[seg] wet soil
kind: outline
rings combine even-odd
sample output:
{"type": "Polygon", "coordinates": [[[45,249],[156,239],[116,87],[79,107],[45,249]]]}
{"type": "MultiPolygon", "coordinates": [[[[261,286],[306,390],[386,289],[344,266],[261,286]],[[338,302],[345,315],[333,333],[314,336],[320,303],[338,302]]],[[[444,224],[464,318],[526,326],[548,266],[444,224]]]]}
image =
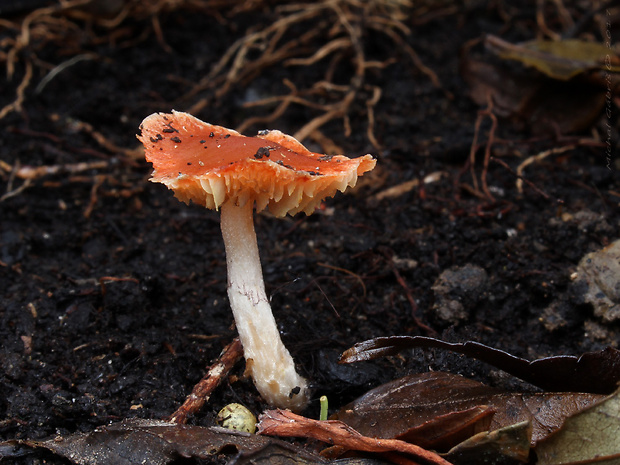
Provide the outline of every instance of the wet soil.
{"type": "MultiPolygon", "coordinates": [[[[570,277],[582,256],[615,241],[620,223],[618,159],[601,145],[583,145],[533,164],[524,171],[529,183],[519,192],[514,171],[525,158],[567,143],[556,135],[535,136],[500,119],[492,152],[511,168],[491,162],[487,176],[495,201],[474,194],[467,162],[479,109],[459,74],[459,50],[465,42],[489,32],[517,42],[536,36],[534,2],[505,17],[493,5],[478,4],[440,11],[436,18],[418,22],[413,13],[403,21],[413,30],[406,40],[441,81],[439,88],[382,34],[363,35],[369,61],[395,56],[397,60],[368,74],[367,82],[383,91],[374,109],[376,148],[367,139],[367,109],[363,98],[350,107],[351,134],[346,138],[342,120],[333,120],[320,129],[350,157],[371,153],[379,159],[376,171],[362,178],[355,191],[327,200],[317,213],[279,219],[260,214],[255,221],[267,289],[282,335],[304,376],[311,380],[314,396],[308,415],[318,414],[318,396],[326,394],[333,409],[380,383],[415,371],[446,370],[505,387],[524,388],[497,370],[462,357],[438,351],[415,352],[347,367],[336,363],[341,352],[360,340],[389,335],[431,335],[451,341],[475,340],[527,358],[591,351],[618,344],[619,323],[602,322],[575,296],[570,277]],[[440,298],[432,287],[443,271],[468,265],[484,270],[467,293],[452,289],[463,310],[447,316],[436,310],[440,298]],[[382,198],[387,188],[439,172],[433,180],[382,198]]],[[[154,111],[186,110],[195,102],[179,99],[206,74],[228,46],[252,28],[271,23],[282,14],[267,6],[227,17],[224,11],[178,9],[159,15],[162,40],[158,40],[150,18],[129,18],[114,41],[98,25],[76,18],[79,52],[50,41],[35,52],[43,62],[56,65],[79,53],[91,54],[59,73],[37,93],[34,88],[47,73],[37,68],[21,109],[2,118],[0,159],[11,167],[103,162],[99,168],[43,175],[0,203],[0,439],[33,438],[83,431],[128,417],[165,418],[173,412],[235,333],[226,295],[226,265],[217,212],[179,203],[165,187],[148,182],[150,168],[144,160],[100,142],[94,130],[119,149],[138,149],[135,137],[141,120],[154,111]],[[89,33],[107,40],[79,42],[89,33]]],[[[321,78],[320,71],[275,65],[199,110],[196,117],[232,128],[254,114],[241,105],[253,95],[281,95],[285,77],[301,88],[321,78]]],[[[258,412],[264,407],[239,363],[192,424],[211,425],[216,412],[229,401],[242,402],[258,412]]],[[[292,133],[316,115],[307,108],[293,106],[287,114],[267,126],[292,133]]],[[[14,79],[1,87],[2,106],[13,101],[26,66],[18,60],[14,79]]],[[[607,125],[617,128],[617,106],[610,118],[603,114],[580,138],[595,138],[607,125]]],[[[2,193],[16,190],[27,181],[3,172],[2,193]]],[[[484,120],[480,136],[483,143],[491,126],[484,120]]],[[[484,143],[474,172],[481,176],[484,143]]],[[[308,139],[313,150],[323,148],[308,139]]]]}

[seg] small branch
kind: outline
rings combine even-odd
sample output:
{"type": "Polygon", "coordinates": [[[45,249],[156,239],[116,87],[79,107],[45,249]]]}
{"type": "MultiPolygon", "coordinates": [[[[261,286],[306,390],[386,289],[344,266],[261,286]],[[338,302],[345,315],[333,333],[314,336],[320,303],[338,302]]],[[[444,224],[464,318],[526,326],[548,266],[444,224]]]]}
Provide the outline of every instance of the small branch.
{"type": "Polygon", "coordinates": [[[491,157],[490,160],[501,165],[502,166],[517,178],[517,179],[526,183],[533,189],[542,196],[549,201],[550,196],[541,189],[539,188],[533,183],[527,179],[513,171],[507,163],[502,160],[495,157],[491,157]]]}
{"type": "Polygon", "coordinates": [[[495,199],[489,189],[487,179],[489,161],[491,157],[491,149],[494,142],[494,137],[498,123],[496,115],[493,112],[493,102],[492,97],[489,93],[487,96],[487,107],[479,111],[475,124],[474,137],[470,148],[469,159],[469,166],[473,184],[473,192],[483,197],[494,203],[495,199]],[[478,143],[481,124],[485,117],[489,117],[492,123],[485,147],[485,153],[483,163],[483,169],[480,178],[482,190],[480,190],[475,170],[475,155],[479,147],[478,143]]]}
{"type": "Polygon", "coordinates": [[[0,164],[0,169],[12,172],[11,175],[24,180],[34,180],[49,175],[54,175],[62,173],[74,174],[89,170],[107,169],[111,163],[107,161],[92,161],[90,162],[80,162],[72,164],[33,166],[28,165],[13,167],[4,163],[0,164]]]}
{"type": "Polygon", "coordinates": [[[339,271],[348,274],[357,280],[360,284],[362,288],[363,292],[362,298],[365,299],[367,295],[367,290],[363,278],[357,274],[352,271],[325,263],[318,262],[317,265],[326,268],[336,271],[339,271]]]}
{"type": "Polygon", "coordinates": [[[438,455],[419,446],[398,439],[379,439],[364,436],[341,421],[333,420],[322,421],[306,418],[285,410],[268,410],[259,417],[258,433],[283,437],[303,437],[315,439],[331,445],[341,446],[349,450],[389,454],[395,452],[408,455],[428,463],[439,465],[452,465],[447,461],[438,455]]]}
{"type": "Polygon", "coordinates": [[[237,337],[232,342],[225,347],[222,352],[219,360],[210,367],[207,373],[194,388],[191,394],[187,397],[185,402],[166,420],[173,423],[185,424],[189,416],[194,414],[199,411],[208,400],[210,396],[238,360],[242,358],[243,352],[241,344],[237,337]]]}
{"type": "Polygon", "coordinates": [[[83,54],[77,55],[68,60],[67,60],[53,68],[39,83],[34,90],[35,94],[40,94],[51,80],[52,80],[58,75],[66,69],[82,61],[87,60],[93,60],[98,58],[97,54],[91,53],[85,53],[83,54]]]}
{"type": "Polygon", "coordinates": [[[16,91],[16,97],[15,101],[3,107],[0,111],[0,119],[3,119],[7,115],[13,111],[21,111],[24,100],[25,91],[29,84],[33,75],[33,66],[31,61],[26,61],[26,65],[25,72],[24,76],[16,91]]]}
{"type": "Polygon", "coordinates": [[[432,335],[437,334],[435,330],[421,321],[417,315],[418,311],[418,307],[413,295],[406,282],[396,267],[391,257],[387,257],[387,261],[399,285],[403,288],[406,297],[411,307],[411,314],[414,322],[416,326],[427,333],[432,335]]]}
{"type": "Polygon", "coordinates": [[[12,197],[14,197],[20,194],[25,190],[32,184],[32,180],[28,179],[26,179],[26,180],[22,185],[15,189],[11,190],[10,190],[1,196],[0,197],[0,203],[12,197]]]}
{"type": "Polygon", "coordinates": [[[558,147],[543,151],[524,160],[517,168],[516,173],[518,177],[516,182],[516,186],[520,194],[523,192],[523,172],[526,167],[536,162],[540,162],[548,156],[563,153],[575,149],[575,145],[567,145],[569,146],[558,147]]]}

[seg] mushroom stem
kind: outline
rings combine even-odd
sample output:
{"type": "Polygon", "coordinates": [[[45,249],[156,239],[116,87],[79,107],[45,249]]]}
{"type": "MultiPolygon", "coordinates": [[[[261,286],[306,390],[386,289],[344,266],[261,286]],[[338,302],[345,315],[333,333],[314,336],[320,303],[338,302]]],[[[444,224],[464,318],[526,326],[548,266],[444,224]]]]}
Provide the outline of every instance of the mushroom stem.
{"type": "Polygon", "coordinates": [[[248,201],[240,207],[232,200],[228,200],[221,207],[221,227],[226,252],[228,275],[228,294],[240,340],[243,345],[247,368],[259,393],[271,405],[298,411],[303,409],[307,402],[306,392],[307,386],[306,380],[297,374],[292,357],[282,342],[265,290],[256,237],[253,222],[253,201],[248,201]]]}

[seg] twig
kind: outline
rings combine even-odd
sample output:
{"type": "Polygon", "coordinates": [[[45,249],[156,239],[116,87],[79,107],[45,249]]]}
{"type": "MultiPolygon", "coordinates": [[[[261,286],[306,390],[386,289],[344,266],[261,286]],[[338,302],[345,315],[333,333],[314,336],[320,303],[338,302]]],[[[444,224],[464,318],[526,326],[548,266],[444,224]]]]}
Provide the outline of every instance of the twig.
{"type": "Polygon", "coordinates": [[[90,199],[89,204],[83,214],[84,218],[89,219],[96,205],[98,198],[97,193],[99,189],[107,177],[104,175],[97,175],[92,186],[91,185],[90,199]]]}
{"type": "Polygon", "coordinates": [[[514,172],[507,163],[502,160],[495,157],[491,157],[491,161],[499,164],[520,180],[524,181],[526,183],[534,190],[546,199],[549,200],[550,196],[541,189],[537,187],[534,183],[523,177],[514,172]]]}
{"type": "MultiPolygon", "coordinates": [[[[89,123],[77,120],[71,120],[64,123],[71,124],[74,131],[82,131],[90,136],[102,147],[112,153],[116,153],[121,154],[128,159],[133,160],[143,157],[143,151],[141,147],[132,149],[125,148],[117,145],[106,137],[104,134],[98,131],[89,123]]],[[[53,121],[57,121],[61,116],[55,114],[51,116],[53,121]]]]}
{"type": "Polygon", "coordinates": [[[440,80],[436,73],[422,62],[417,53],[410,45],[405,42],[403,38],[390,29],[382,28],[375,24],[369,24],[369,27],[372,27],[386,34],[400,46],[401,46],[410,58],[414,65],[424,74],[428,77],[436,88],[443,88],[440,80]]]}
{"type": "Polygon", "coordinates": [[[93,161],[89,162],[82,162],[70,164],[53,165],[33,166],[28,165],[11,167],[12,166],[5,163],[0,163],[0,168],[6,171],[10,171],[12,176],[26,180],[34,180],[44,176],[65,173],[73,174],[93,169],[104,169],[109,167],[110,163],[109,161],[93,161]]]}
{"type": "MultiPolygon", "coordinates": [[[[135,284],[139,284],[139,280],[135,278],[129,277],[102,276],[98,280],[101,289],[101,293],[102,297],[105,297],[107,290],[107,284],[114,282],[131,282],[135,284]]],[[[76,347],[74,350],[78,350],[76,347]]]]}
{"type": "Polygon", "coordinates": [[[424,66],[415,52],[402,37],[411,33],[403,21],[409,18],[404,9],[411,6],[411,2],[403,1],[387,4],[380,2],[367,3],[348,0],[324,0],[316,3],[296,3],[281,5],[276,11],[284,15],[270,25],[248,33],[236,41],[229,47],[209,73],[184,96],[183,100],[199,102],[191,106],[194,111],[208,104],[208,98],[196,99],[197,94],[212,89],[214,98],[220,98],[229,93],[235,86],[244,85],[259,74],[264,74],[267,68],[275,65],[294,66],[318,66],[322,60],[331,60],[325,65],[324,78],[309,89],[298,90],[292,83],[285,83],[291,90],[288,95],[271,97],[247,103],[245,107],[257,107],[278,104],[267,116],[254,116],[244,120],[238,128],[241,132],[256,124],[270,123],[284,116],[294,103],[319,112],[293,135],[300,140],[310,137],[323,126],[336,119],[342,120],[345,137],[351,133],[350,112],[360,97],[365,97],[368,139],[373,146],[379,148],[380,144],[374,134],[375,108],[381,97],[381,88],[365,86],[366,75],[369,68],[384,68],[397,60],[392,57],[382,61],[367,60],[365,55],[364,32],[371,29],[384,35],[407,53],[415,66],[428,76],[436,86],[440,86],[439,80],[433,71],[424,66]],[[333,82],[336,75],[337,68],[347,58],[353,68],[346,85],[337,85],[333,82]],[[365,94],[368,90],[372,93],[369,99],[365,94]],[[306,31],[297,35],[297,29],[306,31]],[[316,47],[316,41],[324,41],[316,47]],[[307,22],[312,22],[311,27],[307,27],[307,22]]]}
{"type": "Polygon", "coordinates": [[[22,185],[15,189],[11,190],[0,196],[0,203],[10,198],[18,195],[25,190],[32,184],[32,180],[27,179],[22,185]]]}
{"type": "Polygon", "coordinates": [[[539,162],[549,156],[552,155],[563,153],[567,151],[575,149],[575,145],[568,145],[568,146],[552,148],[553,149],[546,150],[530,157],[525,160],[517,167],[516,172],[518,178],[516,182],[516,186],[520,195],[523,191],[523,172],[526,167],[536,162],[539,162]]]}
{"type": "Polygon", "coordinates": [[[33,74],[33,66],[31,61],[27,61],[24,76],[22,80],[17,88],[16,93],[16,97],[15,101],[3,107],[0,111],[0,119],[3,119],[5,116],[13,111],[21,111],[24,99],[24,95],[25,91],[29,84],[33,74]]]}
{"type": "Polygon", "coordinates": [[[483,191],[487,197],[493,201],[495,200],[490,191],[488,185],[487,179],[489,162],[491,155],[491,148],[494,142],[494,138],[495,132],[497,128],[498,122],[496,115],[492,112],[492,107],[490,104],[490,108],[487,109],[488,114],[487,116],[492,120],[492,125],[489,131],[488,138],[485,148],[485,152],[482,171],[481,175],[481,179],[483,191]]]}
{"type": "Polygon", "coordinates": [[[309,66],[321,60],[321,59],[337,50],[345,49],[351,47],[352,43],[350,38],[339,38],[327,43],[314,53],[311,57],[305,58],[298,58],[290,59],[284,62],[284,66],[309,66]]]}
{"type": "Polygon", "coordinates": [[[396,267],[391,257],[388,257],[388,262],[393,273],[396,279],[399,284],[403,289],[406,297],[411,307],[411,315],[416,326],[424,331],[428,334],[436,334],[435,330],[421,321],[417,315],[418,306],[406,282],[396,267]]]}
{"type": "Polygon", "coordinates": [[[493,202],[495,199],[489,189],[487,180],[488,166],[491,155],[491,148],[494,142],[494,135],[497,128],[498,121],[496,116],[493,112],[493,101],[490,92],[487,96],[487,107],[479,111],[475,124],[474,135],[470,149],[469,158],[470,169],[473,185],[473,191],[480,194],[480,190],[475,170],[475,156],[479,147],[478,142],[481,125],[485,117],[491,118],[492,125],[490,129],[485,147],[485,152],[483,164],[483,168],[480,180],[484,197],[493,202]]]}
{"type": "MultiPolygon", "coordinates": [[[[7,163],[0,160],[0,171],[5,171],[10,173],[7,185],[7,191],[4,195],[0,196],[0,203],[12,197],[19,195],[33,184],[35,180],[48,175],[53,175],[61,173],[68,173],[73,174],[92,169],[101,169],[109,167],[109,161],[82,162],[73,164],[34,166],[21,166],[18,164],[12,166],[7,163]],[[17,178],[25,180],[19,187],[12,189],[13,181],[17,178]]],[[[98,189],[103,179],[96,184],[98,189]]],[[[91,192],[91,205],[93,196],[93,192],[91,192]]],[[[96,194],[95,185],[93,188],[96,194]]],[[[92,208],[92,204],[87,211],[92,208]]]]}
{"type": "Polygon", "coordinates": [[[380,99],[382,93],[381,88],[373,85],[373,94],[371,98],[366,101],[367,115],[368,124],[367,129],[367,136],[372,145],[377,149],[379,149],[380,145],[375,136],[374,131],[375,120],[374,113],[374,108],[380,99]]]}
{"type": "Polygon", "coordinates": [[[157,39],[160,45],[166,53],[171,54],[174,52],[170,46],[166,41],[162,30],[160,21],[158,15],[152,15],[151,23],[157,39]]]}
{"type": "Polygon", "coordinates": [[[396,452],[409,455],[418,460],[437,465],[452,465],[447,461],[438,455],[419,446],[398,439],[380,439],[364,436],[343,422],[336,420],[319,421],[297,415],[287,410],[266,410],[259,418],[258,430],[259,434],[273,435],[283,437],[303,437],[315,439],[331,445],[341,446],[349,450],[379,453],[392,453],[396,452]]]}
{"type": "Polygon", "coordinates": [[[437,182],[442,178],[448,176],[448,172],[444,171],[436,171],[429,174],[422,179],[421,182],[419,178],[415,178],[383,190],[369,197],[368,200],[371,204],[375,204],[386,199],[391,199],[396,198],[409,192],[422,184],[423,185],[431,184],[437,182]]]}
{"type": "Polygon", "coordinates": [[[99,57],[93,53],[86,53],[77,55],[68,60],[65,61],[54,68],[39,82],[35,89],[35,94],[40,94],[48,83],[64,70],[80,62],[80,61],[97,59],[95,58],[99,57]]]}
{"type": "Polygon", "coordinates": [[[232,342],[225,347],[220,356],[220,359],[210,367],[207,373],[202,379],[194,388],[191,394],[187,397],[185,402],[166,420],[173,423],[182,424],[186,423],[189,416],[194,414],[199,411],[208,400],[211,394],[217,387],[230,370],[243,355],[242,347],[238,338],[235,338],[232,342]]]}
{"type": "Polygon", "coordinates": [[[351,271],[344,268],[338,267],[324,263],[319,262],[317,265],[326,268],[336,271],[339,271],[348,274],[356,279],[360,284],[362,288],[363,292],[362,298],[365,298],[367,294],[366,286],[361,276],[351,271]]]}
{"type": "Polygon", "coordinates": [[[536,0],[536,21],[539,31],[548,37],[555,41],[561,40],[561,35],[553,31],[547,26],[544,13],[545,6],[546,0],[536,0]]]}

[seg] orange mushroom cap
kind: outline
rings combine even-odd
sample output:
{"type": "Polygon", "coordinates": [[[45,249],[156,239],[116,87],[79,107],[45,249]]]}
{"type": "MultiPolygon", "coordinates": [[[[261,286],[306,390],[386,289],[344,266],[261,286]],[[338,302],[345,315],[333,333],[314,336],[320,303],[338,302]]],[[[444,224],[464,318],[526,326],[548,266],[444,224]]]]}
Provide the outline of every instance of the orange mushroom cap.
{"type": "Polygon", "coordinates": [[[300,211],[310,214],[322,200],[355,185],[359,176],[375,167],[376,161],[371,155],[350,159],[341,155],[334,156],[317,154],[310,151],[294,138],[276,130],[262,131],[255,137],[246,137],[233,130],[206,123],[186,113],[174,111],[170,114],[156,113],[147,117],[140,126],[141,134],[138,138],[144,145],[146,159],[153,164],[154,170],[151,181],[163,183],[175,192],[176,197],[187,203],[191,201],[212,209],[218,209],[224,202],[232,200],[239,205],[255,201],[257,212],[267,208],[276,216],[292,215],[300,211]]]}

